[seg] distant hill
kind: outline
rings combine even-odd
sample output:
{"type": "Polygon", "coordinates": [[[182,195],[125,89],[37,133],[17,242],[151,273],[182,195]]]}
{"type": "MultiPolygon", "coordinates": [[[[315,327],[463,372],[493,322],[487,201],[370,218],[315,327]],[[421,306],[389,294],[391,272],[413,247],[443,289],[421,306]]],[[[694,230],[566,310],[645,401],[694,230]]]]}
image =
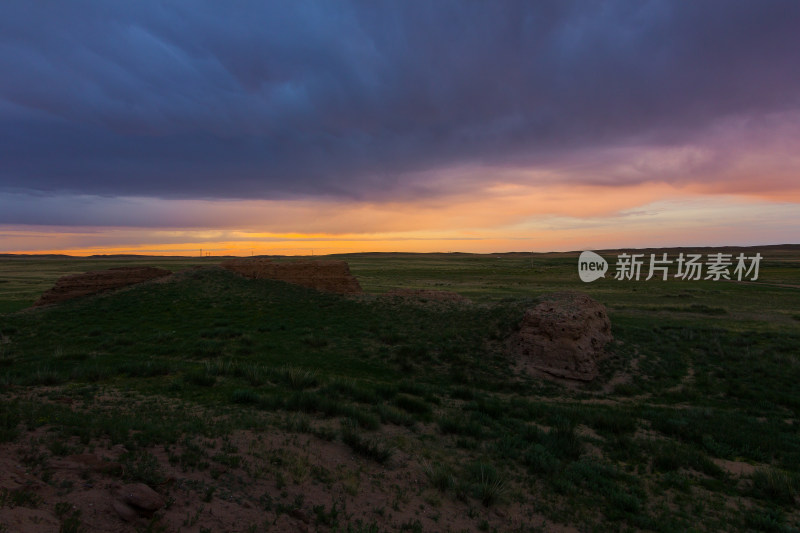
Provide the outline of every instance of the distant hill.
{"type": "Polygon", "coordinates": [[[1,253],[0,258],[57,258],[61,259],[75,257],[63,254],[15,254],[1,253]]]}
{"type": "MultiPolygon", "coordinates": [[[[645,253],[657,253],[704,252],[715,251],[731,253],[750,250],[762,250],[782,252],[800,252],[800,244],[776,244],[774,245],[735,246],[706,246],[627,248],[592,249],[592,251],[609,254],[634,251],[645,253]]],[[[361,252],[328,254],[313,257],[385,257],[434,256],[522,256],[541,255],[556,256],[563,255],[568,256],[580,254],[583,250],[574,250],[561,252],[552,251],[546,252],[524,251],[483,253],[471,252],[404,252],[400,251],[388,252],[361,252]]],[[[88,256],[75,256],[63,254],[16,254],[0,253],[0,258],[81,259],[144,259],[153,258],[208,259],[213,260],[233,258],[240,256],[218,255],[200,258],[196,256],[178,255],[171,256],[130,254],[96,254],[88,256]]],[[[290,258],[295,256],[273,255],[264,254],[251,257],[262,258],[290,258]]]]}

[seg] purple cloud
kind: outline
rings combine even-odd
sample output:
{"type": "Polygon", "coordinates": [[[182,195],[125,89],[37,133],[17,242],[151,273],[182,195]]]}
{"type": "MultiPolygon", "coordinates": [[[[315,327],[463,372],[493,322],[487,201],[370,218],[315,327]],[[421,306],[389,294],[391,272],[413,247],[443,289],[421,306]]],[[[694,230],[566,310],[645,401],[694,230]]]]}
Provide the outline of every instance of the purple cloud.
{"type": "MultiPolygon", "coordinates": [[[[758,117],[796,111],[800,106],[800,4],[792,1],[628,2],[294,2],[221,4],[217,2],[19,2],[0,4],[0,191],[152,196],[166,198],[265,198],[333,196],[368,200],[436,193],[436,185],[425,181],[433,172],[460,165],[557,168],[599,152],[641,144],[667,148],[702,143],[703,136],[730,117],[758,117]]],[[[621,183],[654,179],[644,173],[618,177],[621,183]]],[[[450,178],[446,187],[469,187],[450,178]]]]}

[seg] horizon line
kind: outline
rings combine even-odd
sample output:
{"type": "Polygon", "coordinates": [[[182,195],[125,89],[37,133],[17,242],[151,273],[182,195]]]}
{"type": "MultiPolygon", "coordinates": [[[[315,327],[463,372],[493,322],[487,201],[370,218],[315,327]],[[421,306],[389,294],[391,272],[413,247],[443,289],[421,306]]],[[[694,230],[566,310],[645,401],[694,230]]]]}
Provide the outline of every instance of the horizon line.
{"type": "MultiPolygon", "coordinates": [[[[57,251],[29,252],[0,252],[0,258],[9,258],[22,257],[37,258],[55,257],[81,259],[94,258],[99,259],[126,258],[148,258],[152,257],[196,259],[264,257],[317,257],[367,255],[473,255],[487,256],[496,255],[519,255],[524,254],[535,255],[568,254],[580,253],[586,250],[548,251],[541,252],[524,250],[496,252],[475,252],[455,251],[421,252],[395,250],[397,251],[377,251],[347,252],[324,254],[272,254],[238,255],[226,254],[212,255],[158,254],[118,253],[104,254],[95,253],[86,255],[61,253],[57,251]]],[[[800,243],[781,243],[779,244],[739,245],[698,246],[629,247],[620,247],[597,249],[590,250],[598,253],[625,250],[647,251],[656,250],[664,251],[673,250],[730,249],[761,249],[765,248],[776,249],[800,249],[800,243]]]]}

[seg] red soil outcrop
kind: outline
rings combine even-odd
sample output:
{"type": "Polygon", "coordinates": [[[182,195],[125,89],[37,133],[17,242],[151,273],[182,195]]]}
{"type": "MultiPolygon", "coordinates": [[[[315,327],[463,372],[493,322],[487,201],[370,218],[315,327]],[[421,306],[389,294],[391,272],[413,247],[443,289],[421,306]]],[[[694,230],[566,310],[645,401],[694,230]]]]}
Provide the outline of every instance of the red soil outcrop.
{"type": "Polygon", "coordinates": [[[245,259],[234,259],[221,263],[222,267],[252,279],[269,279],[287,282],[323,291],[345,294],[355,294],[363,292],[357,280],[350,272],[348,264],[344,261],[338,260],[323,260],[301,261],[286,263],[276,263],[266,258],[247,258],[245,259]]]}
{"type": "Polygon", "coordinates": [[[98,293],[168,276],[172,273],[168,270],[152,267],[120,267],[101,271],[95,271],[65,276],[58,279],[54,287],[43,293],[41,297],[33,305],[38,306],[56,303],[70,299],[98,293]]]}
{"type": "Polygon", "coordinates": [[[612,340],[610,320],[605,306],[583,293],[564,292],[546,295],[543,302],[525,312],[519,332],[512,336],[510,342],[512,351],[519,359],[522,366],[528,369],[539,370],[558,377],[584,381],[590,381],[598,375],[597,362],[602,355],[604,346],[612,340]]]}

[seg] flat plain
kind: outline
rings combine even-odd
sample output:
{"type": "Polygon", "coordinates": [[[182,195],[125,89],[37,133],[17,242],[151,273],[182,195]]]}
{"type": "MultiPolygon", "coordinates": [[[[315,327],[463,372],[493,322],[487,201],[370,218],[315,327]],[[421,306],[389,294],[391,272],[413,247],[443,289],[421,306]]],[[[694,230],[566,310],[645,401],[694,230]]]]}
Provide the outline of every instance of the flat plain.
{"type": "MultiPolygon", "coordinates": [[[[620,251],[601,251],[613,268],[606,278],[583,284],[577,276],[577,253],[528,254],[343,254],[366,294],[342,297],[270,280],[248,280],[216,267],[221,258],[0,256],[0,531],[796,531],[800,526],[800,245],[738,249],[701,249],[697,253],[761,253],[758,281],[614,280],[613,259],[620,251]],[[543,294],[566,290],[584,291],[609,309],[614,337],[594,382],[577,383],[521,373],[506,344],[524,314],[543,294]],[[30,305],[62,275],[128,265],[157,266],[178,272],[168,279],[31,310],[30,305]],[[139,482],[154,488],[167,504],[150,516],[124,523],[113,510],[113,493],[122,484],[139,482]],[[382,298],[393,287],[452,291],[471,299],[472,304],[382,298]],[[99,469],[87,457],[104,462],[99,469]]],[[[675,257],[692,249],[652,250],[675,257]]]]}

